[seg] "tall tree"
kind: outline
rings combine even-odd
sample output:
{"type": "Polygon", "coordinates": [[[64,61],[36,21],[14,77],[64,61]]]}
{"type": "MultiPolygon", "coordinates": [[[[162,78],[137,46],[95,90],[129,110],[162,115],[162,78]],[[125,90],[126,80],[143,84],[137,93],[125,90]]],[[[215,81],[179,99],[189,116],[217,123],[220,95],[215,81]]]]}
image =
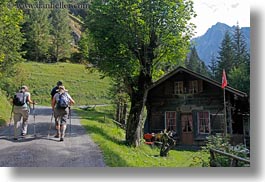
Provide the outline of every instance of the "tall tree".
{"type": "Polygon", "coordinates": [[[89,37],[89,32],[87,28],[82,34],[79,42],[78,43],[79,52],[81,61],[88,61],[89,59],[89,48],[90,50],[93,46],[93,40],[92,42],[90,35],[89,37]]]}
{"type": "Polygon", "coordinates": [[[210,76],[213,80],[214,79],[218,80],[216,77],[218,67],[217,69],[218,64],[217,66],[217,61],[213,53],[211,56],[211,59],[208,67],[209,67],[210,76]]]}
{"type": "Polygon", "coordinates": [[[248,64],[250,60],[249,50],[248,52],[247,47],[247,46],[243,33],[241,31],[239,24],[237,24],[233,33],[233,36],[232,43],[234,51],[235,51],[234,66],[237,67],[241,64],[248,64]]]}
{"type": "Polygon", "coordinates": [[[247,93],[248,95],[250,92],[250,55],[247,49],[245,39],[240,29],[239,25],[237,25],[234,32],[233,37],[233,41],[232,43],[235,54],[234,66],[229,75],[231,79],[231,85],[236,88],[247,93]]]}
{"type": "Polygon", "coordinates": [[[185,62],[185,66],[189,69],[194,71],[200,74],[207,76],[209,76],[209,71],[207,67],[204,62],[200,59],[195,46],[194,46],[190,48],[192,49],[191,50],[185,62]]]}
{"type": "Polygon", "coordinates": [[[21,24],[23,21],[23,15],[22,11],[16,8],[14,0],[8,1],[10,0],[2,0],[0,3],[0,79],[2,74],[8,72],[13,65],[17,62],[22,60],[21,56],[22,54],[20,48],[24,41],[22,34],[20,30],[21,28],[21,24]]]}
{"type": "MultiPolygon", "coordinates": [[[[52,54],[56,62],[64,58],[69,58],[71,50],[70,51],[72,39],[71,34],[69,23],[68,9],[61,9],[57,8],[53,9],[51,14],[52,28],[52,43],[53,41],[52,54]]],[[[54,0],[52,1],[55,5],[56,4],[62,3],[64,1],[58,0],[54,0]]]]}
{"type": "Polygon", "coordinates": [[[186,62],[185,65],[188,69],[195,71],[198,71],[199,66],[200,62],[201,61],[199,57],[196,49],[194,45],[192,48],[191,46],[191,50],[189,54],[186,62]]]}
{"type": "Polygon", "coordinates": [[[146,100],[148,89],[152,83],[153,75],[163,69],[163,65],[168,66],[168,63],[175,64],[179,62],[183,62],[189,46],[189,41],[192,35],[192,31],[195,26],[188,21],[196,14],[193,11],[193,2],[189,0],[156,0],[158,1],[148,0],[143,1],[135,0],[94,0],[91,5],[88,14],[86,24],[93,38],[95,47],[90,51],[90,60],[99,67],[102,72],[113,77],[121,77],[126,87],[126,90],[130,97],[131,106],[126,127],[126,140],[129,145],[138,146],[140,143],[140,132],[142,128],[143,112],[146,100]]]}
{"type": "Polygon", "coordinates": [[[235,56],[232,44],[232,40],[230,35],[229,32],[226,32],[224,38],[221,43],[220,51],[218,52],[219,54],[218,58],[217,56],[218,63],[218,67],[216,76],[218,79],[218,81],[220,81],[222,77],[222,73],[224,68],[225,70],[227,75],[228,75],[233,67],[234,63],[234,60],[235,56]]]}
{"type": "MultiPolygon", "coordinates": [[[[26,58],[31,60],[38,61],[44,61],[48,59],[49,55],[49,50],[51,46],[51,36],[50,38],[51,22],[49,21],[49,17],[51,12],[49,9],[45,8],[34,8],[27,11],[27,16],[26,21],[24,28],[25,36],[27,41],[23,47],[27,53],[26,54],[26,58]]],[[[33,3],[40,4],[47,4],[50,2],[47,0],[40,0],[42,1],[35,2],[33,3]]]]}

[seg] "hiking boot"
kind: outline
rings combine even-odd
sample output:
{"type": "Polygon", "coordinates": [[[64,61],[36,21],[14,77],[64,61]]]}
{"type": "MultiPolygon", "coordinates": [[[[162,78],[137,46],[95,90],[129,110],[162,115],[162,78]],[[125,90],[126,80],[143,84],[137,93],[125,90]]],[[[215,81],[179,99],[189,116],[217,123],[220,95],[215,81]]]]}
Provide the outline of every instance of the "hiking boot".
{"type": "Polygon", "coordinates": [[[64,141],[64,138],[60,138],[60,141],[64,141]]]}

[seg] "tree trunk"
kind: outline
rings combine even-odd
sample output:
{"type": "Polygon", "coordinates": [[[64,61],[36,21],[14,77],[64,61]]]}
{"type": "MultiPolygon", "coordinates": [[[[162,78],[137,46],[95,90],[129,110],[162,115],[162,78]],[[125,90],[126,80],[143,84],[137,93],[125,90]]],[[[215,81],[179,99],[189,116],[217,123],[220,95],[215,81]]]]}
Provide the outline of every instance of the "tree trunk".
{"type": "Polygon", "coordinates": [[[142,71],[139,77],[138,82],[137,89],[135,89],[131,95],[131,106],[126,127],[126,140],[128,144],[133,146],[136,147],[140,145],[141,132],[142,128],[143,113],[146,101],[147,95],[147,90],[151,83],[151,80],[149,75],[147,75],[142,71]]]}
{"type": "Polygon", "coordinates": [[[124,124],[126,123],[126,119],[127,109],[127,103],[124,103],[123,106],[122,112],[121,123],[124,124]]]}
{"type": "Polygon", "coordinates": [[[126,127],[126,140],[129,145],[132,145],[136,147],[140,145],[141,132],[143,123],[142,121],[143,119],[143,113],[147,97],[148,88],[151,86],[152,80],[152,69],[151,71],[153,59],[155,58],[154,53],[154,48],[158,46],[156,45],[157,37],[154,31],[152,31],[150,37],[150,41],[149,45],[142,45],[140,50],[139,52],[134,50],[131,50],[136,54],[134,55],[138,58],[141,65],[141,70],[139,75],[137,84],[132,84],[131,87],[132,92],[131,95],[131,107],[130,112],[128,117],[128,121],[126,127]]]}
{"type": "Polygon", "coordinates": [[[120,122],[120,103],[119,101],[116,105],[116,121],[120,122]]]}

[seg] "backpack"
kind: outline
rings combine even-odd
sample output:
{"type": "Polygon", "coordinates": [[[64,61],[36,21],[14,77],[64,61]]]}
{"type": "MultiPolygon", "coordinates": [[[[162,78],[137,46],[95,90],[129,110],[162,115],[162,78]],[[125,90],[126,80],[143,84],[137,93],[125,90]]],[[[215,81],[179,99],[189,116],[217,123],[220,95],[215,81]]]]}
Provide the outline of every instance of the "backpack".
{"type": "Polygon", "coordinates": [[[63,108],[64,109],[68,107],[69,105],[69,100],[68,96],[64,93],[63,93],[59,95],[59,98],[57,104],[57,108],[63,108]]]}
{"type": "Polygon", "coordinates": [[[16,106],[22,106],[26,103],[25,94],[24,92],[18,92],[14,95],[13,100],[13,104],[16,106]]]}

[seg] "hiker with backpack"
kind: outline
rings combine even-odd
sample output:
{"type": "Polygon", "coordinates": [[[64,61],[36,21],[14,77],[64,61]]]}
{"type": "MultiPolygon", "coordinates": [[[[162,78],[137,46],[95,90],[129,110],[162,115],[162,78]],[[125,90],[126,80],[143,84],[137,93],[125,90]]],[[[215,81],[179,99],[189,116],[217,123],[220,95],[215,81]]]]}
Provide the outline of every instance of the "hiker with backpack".
{"type": "Polygon", "coordinates": [[[36,104],[31,100],[31,96],[28,90],[28,87],[26,86],[22,86],[20,90],[14,95],[13,102],[13,109],[14,117],[13,115],[14,123],[14,140],[18,140],[18,129],[19,123],[21,120],[22,118],[21,135],[22,136],[26,136],[27,133],[28,121],[30,110],[30,104],[36,104]]]}
{"type": "MultiPolygon", "coordinates": [[[[63,85],[62,81],[58,81],[55,87],[53,87],[50,94],[51,96],[51,103],[52,105],[52,101],[54,96],[58,91],[59,90],[59,86],[62,86],[63,85]]],[[[56,126],[58,126],[57,122],[56,124],[56,119],[55,121],[55,129],[57,130],[56,126]]]]}
{"type": "Polygon", "coordinates": [[[70,106],[75,103],[75,102],[71,97],[68,92],[65,88],[64,86],[59,86],[58,92],[54,95],[52,102],[52,107],[57,126],[56,125],[57,130],[57,134],[55,136],[56,138],[60,138],[60,141],[64,141],[64,138],[67,125],[67,118],[70,106]]]}

